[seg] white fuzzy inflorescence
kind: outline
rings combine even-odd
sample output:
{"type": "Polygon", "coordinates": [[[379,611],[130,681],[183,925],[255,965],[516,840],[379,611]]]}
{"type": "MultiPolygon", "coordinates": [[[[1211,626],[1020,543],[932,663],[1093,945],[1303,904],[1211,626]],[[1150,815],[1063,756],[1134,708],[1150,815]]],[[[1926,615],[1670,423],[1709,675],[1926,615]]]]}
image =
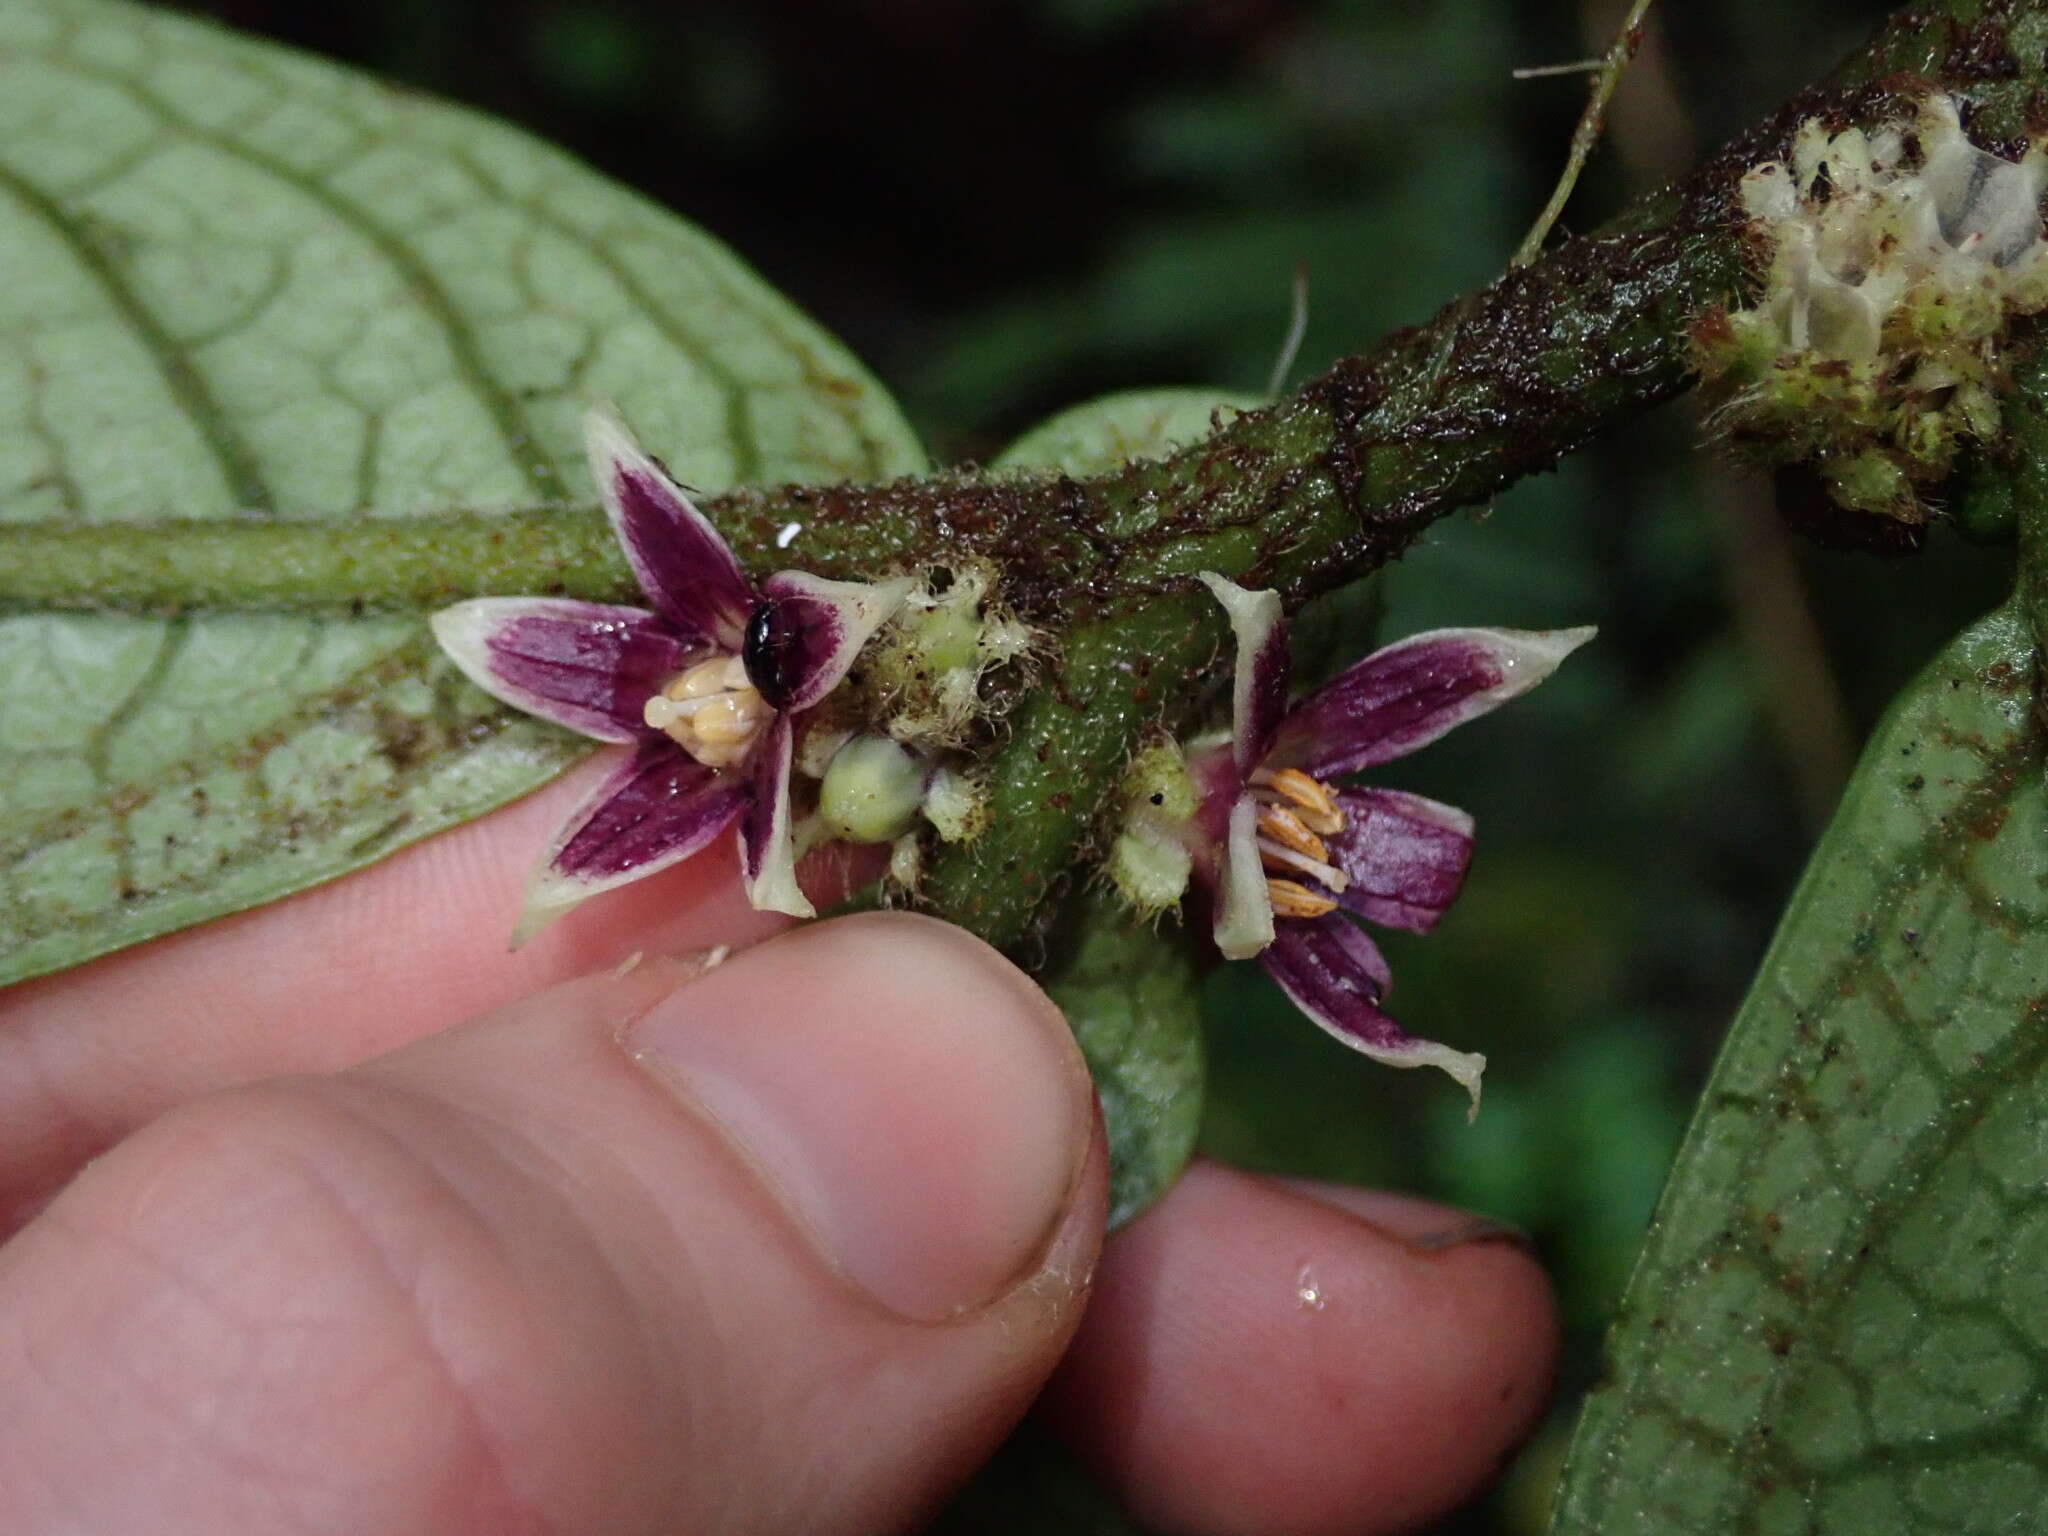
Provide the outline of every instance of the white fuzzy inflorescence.
{"type": "Polygon", "coordinates": [[[1968,141],[1951,98],[1935,94],[1910,122],[1832,133],[1817,119],[1797,130],[1789,160],[1760,163],[1742,179],[1741,202],[1768,254],[1763,294],[1755,307],[1704,316],[1697,333],[1702,371],[1726,396],[1719,418],[1724,428],[1778,462],[1812,461],[1844,505],[1911,518],[1921,516],[1914,490],[1945,475],[1960,441],[1997,430],[1998,345],[2011,318],[2048,308],[2048,242],[2043,242],[2039,201],[2048,179],[2048,157],[2038,145],[2016,163],[1991,155],[1968,141]]]}

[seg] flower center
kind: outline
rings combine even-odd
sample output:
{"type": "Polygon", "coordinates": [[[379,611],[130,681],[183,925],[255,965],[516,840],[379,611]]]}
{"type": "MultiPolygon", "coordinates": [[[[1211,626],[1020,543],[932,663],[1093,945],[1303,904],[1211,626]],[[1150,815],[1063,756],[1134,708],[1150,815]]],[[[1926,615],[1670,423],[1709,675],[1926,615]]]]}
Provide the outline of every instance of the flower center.
{"type": "Polygon", "coordinates": [[[729,768],[744,759],[773,712],[749,679],[746,667],[738,656],[722,655],[697,663],[672,680],[660,693],[648,698],[643,707],[643,719],[650,728],[664,732],[694,759],[712,768],[729,768]]]}
{"type": "Polygon", "coordinates": [[[1276,771],[1259,770],[1251,776],[1252,793],[1259,806],[1257,847],[1268,874],[1267,889],[1276,917],[1314,918],[1333,910],[1339,904],[1328,895],[1291,876],[1298,873],[1310,877],[1326,891],[1340,894],[1348,885],[1348,876],[1329,862],[1329,852],[1322,836],[1342,831],[1346,816],[1328,787],[1295,768],[1276,771]]]}

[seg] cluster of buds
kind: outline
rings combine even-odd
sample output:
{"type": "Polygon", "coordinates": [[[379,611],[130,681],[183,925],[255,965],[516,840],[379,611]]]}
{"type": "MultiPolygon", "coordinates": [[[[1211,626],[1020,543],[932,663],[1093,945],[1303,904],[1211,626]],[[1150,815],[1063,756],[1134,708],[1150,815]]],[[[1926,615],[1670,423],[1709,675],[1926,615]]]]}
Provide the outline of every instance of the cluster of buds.
{"type": "Polygon", "coordinates": [[[894,738],[932,753],[954,748],[968,740],[987,707],[984,679],[991,670],[1022,660],[1033,647],[1033,632],[996,601],[997,575],[986,562],[967,560],[946,571],[929,573],[907,595],[893,622],[876,637],[852,682],[861,708],[894,738]]]}
{"type": "Polygon", "coordinates": [[[1947,476],[1962,443],[1997,431],[2001,340],[2011,318],[2048,309],[2048,244],[2042,241],[2039,200],[2048,176],[2048,154],[2038,144],[2016,163],[1988,154],[1968,141],[1951,98],[1934,94],[1911,121],[1832,133],[1817,119],[1799,125],[1788,161],[1757,165],[1742,180],[1741,197],[1765,270],[1762,294],[1752,308],[1708,311],[1694,326],[1695,355],[1707,387],[1720,398],[1715,423],[1731,440],[1774,464],[1810,464],[1843,507],[1916,522],[1927,516],[1919,493],[1947,476]]]}

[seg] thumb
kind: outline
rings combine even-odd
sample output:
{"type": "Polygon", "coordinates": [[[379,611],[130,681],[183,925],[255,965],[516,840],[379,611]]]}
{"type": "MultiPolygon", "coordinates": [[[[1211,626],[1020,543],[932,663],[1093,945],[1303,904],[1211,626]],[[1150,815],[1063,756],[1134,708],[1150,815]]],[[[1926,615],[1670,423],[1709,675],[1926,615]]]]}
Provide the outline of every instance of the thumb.
{"type": "Polygon", "coordinates": [[[617,1533],[686,1530],[855,1532],[899,1528],[943,1496],[1000,1438],[1039,1387],[1075,1325],[1102,1226],[1104,1162],[1086,1075],[1059,1015],[1023,975],[965,933],[921,918],[875,915],[814,925],[761,945],[700,976],[671,961],[566,986],[349,1072],[225,1093],[172,1111],[90,1167],[0,1253],[0,1529],[617,1533]]]}

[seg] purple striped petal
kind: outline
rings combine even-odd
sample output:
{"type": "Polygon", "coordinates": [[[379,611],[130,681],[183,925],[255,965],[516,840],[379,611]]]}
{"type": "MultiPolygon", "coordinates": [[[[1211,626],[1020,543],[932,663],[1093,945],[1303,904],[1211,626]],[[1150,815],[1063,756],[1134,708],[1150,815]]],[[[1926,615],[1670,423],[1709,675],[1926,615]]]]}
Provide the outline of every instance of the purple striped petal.
{"type": "Polygon", "coordinates": [[[817,915],[797,884],[791,820],[790,785],[794,732],[790,714],[778,713],[751,764],[750,802],[739,829],[741,873],[750,903],[758,910],[776,911],[805,919],[817,915]]]}
{"type": "Polygon", "coordinates": [[[1324,837],[1333,864],[1348,877],[1348,886],[1337,898],[1343,906],[1375,923],[1420,933],[1432,929],[1459,892],[1472,854],[1472,819],[1461,810],[1412,794],[1382,788],[1336,789],[1333,794],[1345,816],[1345,827],[1324,837]]]}
{"type": "Polygon", "coordinates": [[[586,449],[592,473],[621,548],[650,603],[686,635],[715,643],[721,651],[738,652],[755,593],[724,539],[662,468],[638,446],[622,423],[604,409],[592,409],[585,417],[586,449]]]}
{"type": "Polygon", "coordinates": [[[1259,806],[1250,795],[1241,795],[1232,807],[1222,853],[1217,912],[1213,928],[1214,943],[1226,959],[1250,959],[1275,942],[1275,919],[1256,842],[1259,806]]]}
{"type": "Polygon", "coordinates": [[[896,612],[913,585],[907,577],[874,584],[835,581],[787,570],[769,576],[762,586],[769,601],[748,631],[745,655],[750,676],[766,701],[779,710],[799,711],[814,705],[839,684],[877,628],[896,612]]]}
{"type": "Polygon", "coordinates": [[[1476,1116],[1485,1058],[1411,1036],[1378,1007],[1391,979],[1377,947],[1341,913],[1330,913],[1318,919],[1282,922],[1278,937],[1260,958],[1268,973],[1303,1013],[1332,1036],[1378,1062],[1397,1067],[1438,1066],[1467,1089],[1476,1116]]]}
{"type": "Polygon", "coordinates": [[[460,670],[481,688],[514,707],[602,741],[628,744],[649,738],[642,716],[644,703],[686,666],[692,648],[662,620],[644,610],[568,600],[533,598],[489,598],[462,602],[434,614],[429,622],[438,641],[460,670]]]}
{"type": "Polygon", "coordinates": [[[1283,609],[1278,593],[1268,590],[1248,590],[1211,571],[1197,574],[1227,612],[1236,640],[1233,699],[1233,758],[1240,772],[1247,775],[1267,758],[1285,713],[1291,660],[1283,609]]]}
{"type": "Polygon", "coordinates": [[[1530,690],[1548,676],[1566,656],[1596,633],[1591,627],[1543,632],[1488,629],[1447,629],[1418,634],[1372,654],[1300,702],[1285,720],[1272,756],[1274,766],[1297,766],[1317,778],[1348,773],[1405,756],[1460,725],[1530,690]]]}
{"type": "Polygon", "coordinates": [[[651,875],[699,852],[740,814],[748,794],[743,783],[702,765],[668,741],[659,739],[621,756],[616,768],[566,821],[533,876],[512,944],[515,948],[541,928],[591,896],[651,875]]]}

